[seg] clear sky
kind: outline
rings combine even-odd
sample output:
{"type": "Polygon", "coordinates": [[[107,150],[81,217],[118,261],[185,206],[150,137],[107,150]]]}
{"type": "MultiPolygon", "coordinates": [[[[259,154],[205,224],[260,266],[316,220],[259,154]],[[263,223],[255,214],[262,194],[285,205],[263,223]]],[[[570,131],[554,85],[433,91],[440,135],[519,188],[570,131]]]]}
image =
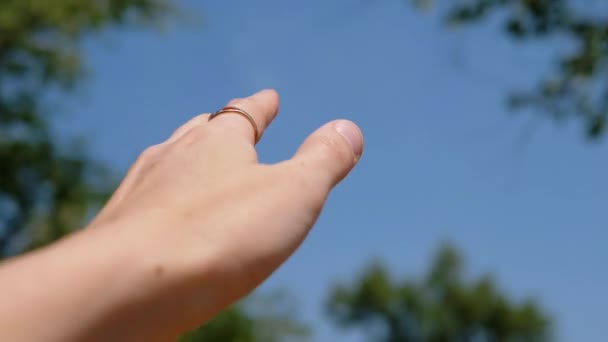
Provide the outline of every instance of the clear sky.
{"type": "Polygon", "coordinates": [[[262,161],[271,162],[288,158],[306,135],[329,119],[348,118],[360,125],[366,139],[366,151],[356,170],[335,190],[313,232],[300,250],[263,285],[263,289],[288,288],[298,297],[302,315],[314,325],[317,341],[358,341],[357,337],[331,328],[323,314],[323,301],[329,285],[338,280],[348,280],[373,256],[384,259],[398,275],[420,273],[441,241],[448,238],[461,248],[469,262],[471,274],[491,271],[505,290],[516,298],[535,295],[556,319],[560,341],[597,341],[605,337],[608,279],[608,144],[587,144],[578,124],[556,124],[537,115],[514,115],[503,108],[506,91],[533,85],[538,75],[549,70],[548,55],[556,46],[518,46],[502,38],[491,24],[474,30],[448,31],[439,24],[437,15],[415,13],[403,1],[339,0],[280,1],[276,0],[188,1],[182,2],[203,17],[201,23],[179,25],[161,35],[149,32],[111,33],[85,44],[91,75],[84,87],[61,108],[70,115],[60,121],[59,131],[88,134],[92,153],[123,173],[141,150],[166,138],[179,125],[195,114],[216,109],[232,98],[245,96],[262,88],[276,88],[281,94],[281,112],[258,146],[262,161]]]}

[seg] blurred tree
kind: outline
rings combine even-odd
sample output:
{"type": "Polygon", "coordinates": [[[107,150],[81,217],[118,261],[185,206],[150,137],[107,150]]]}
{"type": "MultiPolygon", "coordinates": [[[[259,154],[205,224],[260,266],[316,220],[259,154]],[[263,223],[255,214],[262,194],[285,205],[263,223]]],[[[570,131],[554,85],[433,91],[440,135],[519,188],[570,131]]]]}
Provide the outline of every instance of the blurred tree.
{"type": "Polygon", "coordinates": [[[151,25],[173,13],[172,0],[105,0],[93,1],[71,0],[1,0],[0,5],[0,258],[55,240],[81,225],[88,211],[103,201],[112,186],[105,168],[83,152],[82,141],[74,141],[72,149],[63,148],[49,128],[50,113],[44,99],[50,90],[69,91],[82,78],[83,66],[79,44],[83,37],[111,27],[140,24],[151,25]]]}
{"type": "Polygon", "coordinates": [[[267,342],[296,341],[307,341],[310,334],[309,329],[297,319],[294,304],[284,291],[262,296],[258,294],[247,298],[231,308],[218,315],[207,324],[182,336],[178,342],[206,342],[210,341],[227,342],[267,342]]]}
{"type": "MultiPolygon", "coordinates": [[[[475,23],[496,13],[504,14],[503,19],[504,31],[507,36],[518,40],[541,41],[558,41],[555,37],[574,44],[574,51],[564,53],[557,58],[558,63],[554,74],[547,76],[533,90],[512,93],[509,102],[513,109],[526,108],[537,109],[558,119],[577,117],[584,121],[589,138],[596,138],[605,133],[608,115],[608,5],[605,1],[589,0],[479,0],[457,1],[446,0],[445,4],[448,8],[446,20],[450,24],[466,24],[475,23]]],[[[440,0],[411,0],[418,6],[424,8],[440,0]]]]}
{"type": "Polygon", "coordinates": [[[347,286],[338,286],[333,289],[328,300],[328,313],[335,322],[344,327],[364,327],[372,335],[370,340],[392,342],[423,341],[547,341],[550,337],[550,320],[532,301],[528,300],[520,304],[514,302],[501,293],[487,274],[473,281],[465,281],[464,276],[463,260],[456,250],[448,245],[444,245],[438,252],[427,274],[419,281],[407,280],[399,281],[393,278],[382,265],[375,263],[368,267],[355,283],[347,286]]]}
{"type": "Polygon", "coordinates": [[[244,311],[233,307],[216,316],[207,324],[182,336],[178,341],[183,342],[223,341],[230,342],[250,342],[257,341],[254,330],[254,321],[244,311]]]}

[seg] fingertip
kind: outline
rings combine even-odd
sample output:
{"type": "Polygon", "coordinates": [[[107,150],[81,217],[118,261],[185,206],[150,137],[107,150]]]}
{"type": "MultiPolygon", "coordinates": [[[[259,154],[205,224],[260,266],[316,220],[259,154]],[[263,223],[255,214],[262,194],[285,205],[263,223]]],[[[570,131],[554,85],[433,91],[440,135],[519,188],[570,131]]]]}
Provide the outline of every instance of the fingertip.
{"type": "Polygon", "coordinates": [[[270,101],[274,103],[278,103],[280,97],[278,92],[274,89],[270,88],[266,88],[259,91],[255,93],[250,96],[251,99],[258,99],[266,101],[270,101]]]}
{"type": "Polygon", "coordinates": [[[279,97],[279,94],[277,90],[273,88],[267,88],[258,92],[258,94],[266,94],[270,96],[273,96],[277,98],[279,97]]]}
{"type": "Polygon", "coordinates": [[[239,104],[245,101],[259,101],[263,103],[268,103],[271,105],[278,105],[279,99],[279,93],[275,89],[269,88],[268,89],[264,89],[243,98],[234,98],[228,102],[228,105],[231,106],[239,104]]]}
{"type": "Polygon", "coordinates": [[[335,120],[327,123],[308,136],[289,163],[288,164],[295,165],[298,172],[305,175],[305,177],[315,179],[322,188],[331,189],[345,177],[357,163],[363,150],[363,138],[360,130],[353,122],[346,120],[335,120]]]}
{"type": "Polygon", "coordinates": [[[266,101],[272,105],[272,107],[276,108],[277,111],[278,109],[280,100],[280,96],[278,92],[274,89],[264,89],[253,95],[255,97],[263,98],[264,101],[266,101]]]}
{"type": "Polygon", "coordinates": [[[353,122],[349,120],[345,120],[337,120],[333,122],[333,128],[348,142],[352,149],[352,151],[357,161],[363,153],[363,146],[364,146],[362,133],[359,127],[353,122]]]}

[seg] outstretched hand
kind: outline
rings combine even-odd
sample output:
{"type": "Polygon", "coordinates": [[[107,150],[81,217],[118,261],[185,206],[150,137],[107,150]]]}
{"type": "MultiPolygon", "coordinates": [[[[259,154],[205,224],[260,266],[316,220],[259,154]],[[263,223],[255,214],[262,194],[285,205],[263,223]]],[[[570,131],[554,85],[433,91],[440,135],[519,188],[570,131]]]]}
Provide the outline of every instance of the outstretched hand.
{"type": "MultiPolygon", "coordinates": [[[[65,258],[81,258],[89,261],[106,280],[105,293],[91,300],[90,310],[69,311],[69,304],[57,299],[48,302],[57,306],[55,317],[81,321],[58,331],[51,327],[47,334],[63,338],[85,338],[89,340],[161,340],[173,337],[208,320],[215,314],[256,287],[289,257],[304,239],[316,220],[331,189],[346,176],[361,156],[363,143],[359,128],[349,121],[339,120],[327,123],[309,136],[291,159],[272,165],[258,164],[255,146],[256,139],[252,124],[242,115],[227,113],[208,120],[209,114],[197,116],[175,131],[168,140],[149,148],[140,156],[107,204],[86,230],[41,254],[61,255],[65,258]]],[[[278,112],[278,96],[275,91],[265,90],[247,98],[233,100],[228,105],[240,108],[250,114],[262,135],[278,112]]],[[[78,271],[78,261],[70,261],[70,267],[78,271]]],[[[78,286],[79,275],[73,275],[73,286],[78,286]]],[[[74,296],[86,297],[86,292],[74,291],[74,296]]],[[[91,284],[89,291],[95,290],[95,285],[91,284]]],[[[3,312],[0,308],[0,327],[3,312]]]]}

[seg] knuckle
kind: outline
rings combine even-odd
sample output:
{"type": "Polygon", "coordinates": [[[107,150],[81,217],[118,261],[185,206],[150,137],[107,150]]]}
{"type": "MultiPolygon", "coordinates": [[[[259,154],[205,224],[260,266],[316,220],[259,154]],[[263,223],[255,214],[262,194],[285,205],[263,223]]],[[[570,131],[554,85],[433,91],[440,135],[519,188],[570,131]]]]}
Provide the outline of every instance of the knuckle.
{"type": "Polygon", "coordinates": [[[150,169],[156,165],[159,159],[159,156],[164,148],[164,144],[158,144],[154,145],[151,145],[141,152],[134,164],[135,169],[140,170],[150,169]]]}
{"type": "Polygon", "coordinates": [[[211,114],[207,113],[203,113],[198,115],[192,119],[192,128],[197,128],[201,127],[210,120],[209,119],[209,118],[211,114]]]}
{"type": "Polygon", "coordinates": [[[182,146],[190,146],[200,144],[200,143],[209,139],[210,134],[210,130],[206,129],[206,127],[202,125],[197,125],[191,129],[180,139],[176,143],[177,145],[182,146]]]}
{"type": "Polygon", "coordinates": [[[140,155],[140,160],[145,161],[151,160],[156,158],[156,157],[160,152],[162,148],[162,144],[155,144],[157,145],[152,145],[146,148],[140,155]]]}
{"type": "Polygon", "coordinates": [[[227,106],[235,106],[243,102],[243,99],[239,98],[235,98],[231,100],[227,103],[227,106]]]}

